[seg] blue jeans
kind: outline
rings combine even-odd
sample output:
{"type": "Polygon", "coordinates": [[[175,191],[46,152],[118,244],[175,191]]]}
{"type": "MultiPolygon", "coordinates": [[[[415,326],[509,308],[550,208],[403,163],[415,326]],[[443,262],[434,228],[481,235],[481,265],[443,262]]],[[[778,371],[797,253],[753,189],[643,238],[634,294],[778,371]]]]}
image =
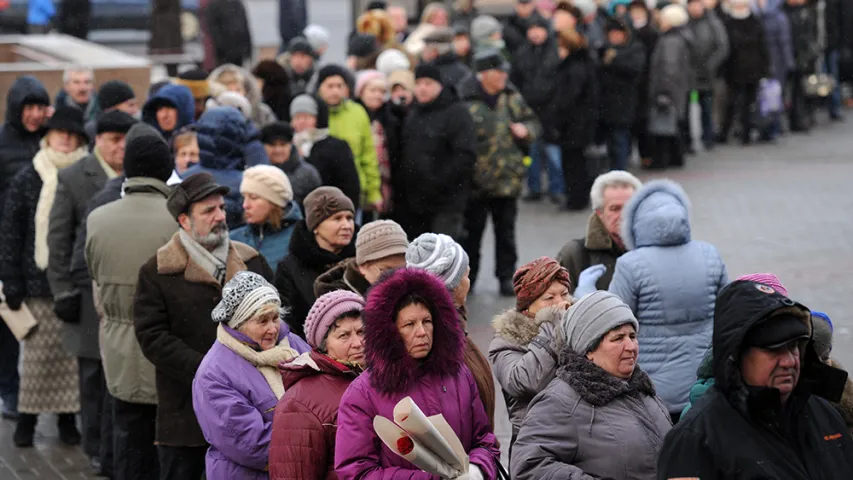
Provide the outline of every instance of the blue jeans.
{"type": "Polygon", "coordinates": [[[547,158],[546,169],[547,170],[549,191],[551,195],[565,194],[565,187],[562,170],[561,151],[558,145],[537,141],[531,145],[530,154],[532,162],[528,169],[528,189],[530,193],[536,194],[540,194],[542,189],[541,184],[541,157],[543,152],[547,158]]]}
{"type": "Polygon", "coordinates": [[[839,66],[839,52],[836,48],[835,50],[827,50],[825,56],[824,69],[824,73],[830,74],[836,80],[836,86],[829,98],[829,113],[831,117],[836,117],[840,116],[841,100],[841,96],[839,76],[840,75],[839,66]]]}
{"type": "Polygon", "coordinates": [[[632,148],[630,126],[626,125],[607,125],[605,137],[608,155],[610,162],[610,170],[627,170],[628,168],[632,148]]]}

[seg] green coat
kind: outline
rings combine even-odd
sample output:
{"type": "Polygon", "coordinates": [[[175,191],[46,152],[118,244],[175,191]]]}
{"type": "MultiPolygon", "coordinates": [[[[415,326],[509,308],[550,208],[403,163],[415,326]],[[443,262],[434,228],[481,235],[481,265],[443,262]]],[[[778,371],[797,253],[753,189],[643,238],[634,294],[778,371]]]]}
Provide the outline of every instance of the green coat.
{"type": "Polygon", "coordinates": [[[473,181],[472,198],[514,198],[521,194],[523,181],[526,177],[525,153],[522,149],[533,143],[541,132],[541,127],[534,112],[526,103],[520,94],[510,85],[499,94],[496,106],[493,110],[484,100],[482,91],[477,80],[473,78],[462,86],[461,90],[476,128],[477,136],[477,159],[473,181]],[[528,128],[528,137],[520,142],[513,138],[510,127],[511,123],[522,123],[528,128]]]}
{"type": "Polygon", "coordinates": [[[89,216],[87,222],[86,255],[88,266],[100,294],[100,306],[104,314],[100,327],[101,349],[107,386],[111,395],[125,402],[157,405],[154,365],[142,353],[135,332],[133,320],[134,297],[140,269],[178,230],[178,225],[166,208],[166,197],[170,190],[161,180],[135,177],[127,180],[124,198],[96,209],[89,216]]]}
{"type": "Polygon", "coordinates": [[[339,106],[329,106],[329,134],[334,137],[346,141],[352,151],[359,177],[361,189],[361,206],[382,201],[380,187],[381,181],[376,150],[374,143],[370,119],[362,106],[352,100],[344,100],[339,106]]]}

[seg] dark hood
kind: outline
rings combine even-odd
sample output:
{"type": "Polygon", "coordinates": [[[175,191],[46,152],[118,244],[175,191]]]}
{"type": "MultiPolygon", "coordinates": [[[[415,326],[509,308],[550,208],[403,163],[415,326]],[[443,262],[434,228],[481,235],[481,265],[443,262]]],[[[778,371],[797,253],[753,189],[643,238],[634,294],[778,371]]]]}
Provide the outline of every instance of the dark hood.
{"type": "MultiPolygon", "coordinates": [[[[779,391],[771,388],[748,387],[743,384],[740,369],[740,359],[746,334],[759,320],[775,312],[782,311],[799,317],[811,327],[811,319],[809,309],[763,284],[746,281],[735,281],[724,288],[717,298],[714,316],[713,341],[713,366],[716,388],[726,395],[732,405],[746,413],[753,404],[767,405],[765,402],[779,401],[779,391]]],[[[799,398],[814,394],[838,403],[844,389],[847,376],[846,372],[820,363],[811,338],[802,354],[800,378],[794,393],[799,398]]]]}
{"type": "Polygon", "coordinates": [[[162,132],[156,119],[156,113],[159,106],[168,105],[178,109],[178,120],[175,131],[194,122],[195,110],[195,102],[191,91],[187,86],[173,84],[169,84],[160,89],[146,101],[142,111],[142,120],[152,126],[165,135],[172,132],[162,132]]]}
{"type": "Polygon", "coordinates": [[[24,105],[29,104],[42,104],[46,106],[51,104],[49,95],[42,83],[33,76],[23,76],[16,79],[8,91],[6,98],[6,115],[5,119],[6,123],[21,132],[25,131],[21,119],[24,105]]]}
{"type": "Polygon", "coordinates": [[[449,292],[441,280],[424,270],[403,268],[387,276],[370,289],[363,314],[365,333],[365,354],[372,387],[382,393],[399,393],[407,391],[413,384],[425,375],[456,375],[464,363],[465,334],[461,326],[449,292]],[[420,361],[412,358],[406,349],[396,326],[395,311],[397,305],[406,295],[416,293],[429,303],[433,319],[433,342],[431,351],[425,359],[420,361]]]}
{"type": "Polygon", "coordinates": [[[256,139],[259,135],[257,131],[238,110],[232,107],[214,107],[205,111],[195,125],[197,133],[200,152],[200,165],[205,168],[221,170],[243,170],[245,166],[245,149],[248,143],[256,139]]]}

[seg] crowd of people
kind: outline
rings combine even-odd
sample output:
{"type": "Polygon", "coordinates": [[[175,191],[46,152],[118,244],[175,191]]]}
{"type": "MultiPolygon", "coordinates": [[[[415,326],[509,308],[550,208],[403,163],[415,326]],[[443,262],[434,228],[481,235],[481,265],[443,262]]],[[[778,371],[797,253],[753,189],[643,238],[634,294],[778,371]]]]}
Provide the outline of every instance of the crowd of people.
{"type": "MultiPolygon", "coordinates": [[[[690,200],[679,184],[665,179],[643,183],[628,171],[636,141],[642,168],[681,166],[695,136],[709,151],[737,128],[742,142],[810,128],[819,96],[808,87],[819,57],[833,58],[832,43],[799,63],[800,31],[817,26],[813,5],[797,0],[753,10],[740,0],[716,7],[697,0],[648,8],[643,2],[519,2],[505,25],[462,2],[458,13],[431,2],[411,32],[401,7],[374,1],[355,24],[345,65],[319,64],[330,37],[322,27],[310,24],[289,39],[280,56],[246,69],[230,55],[211,73],[196,68],[152,85],[145,98],[119,79],[96,84],[91,69],[70,69],[54,101],[37,77],[20,76],[6,94],[6,119],[0,132],[0,275],[4,308],[35,320],[38,327],[19,339],[0,322],[0,388],[4,417],[16,421],[14,444],[31,448],[40,415],[57,414],[60,441],[81,447],[99,473],[112,479],[208,479],[434,478],[383,446],[372,426],[376,415],[392,418],[397,401],[410,396],[427,416],[442,414],[470,458],[470,468],[456,479],[623,478],[849,478],[853,471],[853,383],[831,355],[833,325],[828,315],[803,306],[772,273],[746,274],[731,282],[724,260],[713,245],[693,238],[690,200]],[[544,165],[550,196],[569,210],[592,208],[585,236],[519,267],[514,234],[519,198],[541,202],[544,165]],[[467,336],[468,298],[478,278],[482,237],[490,215],[494,226],[498,291],[516,304],[493,318],[494,338],[485,353],[467,336]],[[494,432],[497,394],[504,397],[512,430],[506,459],[494,432]],[[688,111],[694,96],[702,108],[702,132],[691,132],[688,111]],[[790,121],[782,122],[781,84],[790,90],[790,121]],[[797,64],[778,66],[774,48],[797,64]],[[780,109],[766,109],[774,84],[780,109]]],[[[828,95],[829,115],[840,120],[840,97],[828,95]]]]}

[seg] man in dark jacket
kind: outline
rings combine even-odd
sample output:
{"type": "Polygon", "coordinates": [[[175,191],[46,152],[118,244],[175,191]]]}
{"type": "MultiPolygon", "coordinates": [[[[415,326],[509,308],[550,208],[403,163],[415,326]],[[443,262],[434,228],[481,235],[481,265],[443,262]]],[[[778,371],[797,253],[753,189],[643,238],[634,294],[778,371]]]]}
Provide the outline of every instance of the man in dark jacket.
{"type": "Polygon", "coordinates": [[[478,78],[472,78],[462,89],[463,98],[476,128],[477,156],[471,195],[465,210],[465,230],[467,234],[461,243],[469,257],[471,286],[475,284],[479,267],[481,242],[488,218],[492,216],[496,246],[495,251],[496,261],[495,276],[499,279],[501,296],[514,296],[512,277],[516,269],[517,253],[515,230],[517,215],[517,202],[526,172],[524,164],[524,150],[537,140],[541,127],[536,115],[518,91],[508,83],[508,66],[500,53],[494,50],[477,53],[474,60],[478,78]]]}
{"type": "Polygon", "coordinates": [[[524,45],[528,28],[531,22],[536,21],[542,18],[536,9],[534,0],[516,0],[513,14],[509,16],[503,28],[503,37],[509,54],[514,58],[516,51],[524,45]]]}
{"type": "Polygon", "coordinates": [[[213,43],[217,66],[230,63],[242,67],[246,61],[251,59],[253,52],[253,45],[246,10],[241,0],[211,0],[204,11],[204,20],[213,43]]]}
{"type": "Polygon", "coordinates": [[[48,236],[49,260],[47,275],[54,298],[54,309],[64,324],[63,346],[79,359],[81,410],[84,452],[91,458],[98,457],[107,471],[111,472],[112,446],[110,413],[112,407],[105,386],[98,339],[99,318],[93,301],[91,285],[77,285],[71,274],[70,266],[74,243],[86,216],[89,200],[101,190],[108,179],[118,176],[123,170],[126,133],[137,120],[124,112],[114,111],[99,115],[96,131],[95,146],[91,154],[67,168],[59,171],[54,203],[51,211],[48,236]]]}
{"type": "Polygon", "coordinates": [[[635,117],[637,90],[646,60],[645,50],[642,44],[632,38],[631,29],[625,21],[614,17],[607,20],[607,44],[599,51],[600,65],[599,69],[600,95],[600,121],[606,141],[611,170],[627,170],[632,150],[630,129],[635,117]]]}
{"type": "Polygon", "coordinates": [[[402,130],[402,157],[392,176],[396,220],[403,226],[410,238],[415,238],[425,232],[444,233],[456,239],[461,237],[463,230],[463,215],[470,191],[470,184],[476,160],[475,126],[465,106],[458,102],[448,87],[443,85],[440,69],[433,65],[421,65],[416,69],[415,102],[402,130]]]}
{"type": "Polygon", "coordinates": [[[263,256],[247,245],[229,240],[225,214],[225,195],[229,188],[216,184],[209,173],[200,173],[189,177],[176,187],[167,200],[167,208],[180,225],[180,230],[140,270],[133,311],[136,334],[143,354],[154,364],[158,397],[156,434],[160,463],[160,480],[199,478],[204,472],[207,445],[194,413],[191,397],[192,382],[199,364],[216,339],[216,324],[210,321],[211,312],[221,299],[222,288],[238,271],[253,271],[273,283],[274,275],[263,256]]]}
{"type": "MultiPolygon", "coordinates": [[[[689,0],[687,7],[690,18],[688,27],[693,36],[692,64],[692,71],[701,111],[702,141],[706,150],[713,149],[716,137],[713,120],[713,82],[719,69],[729,54],[728,36],[724,25],[715,12],[706,10],[703,4],[703,0],[689,0]]],[[[682,117],[682,132],[685,138],[685,144],[689,150],[692,143],[692,138],[688,116],[682,117]]]]}
{"type": "Polygon", "coordinates": [[[597,177],[592,187],[590,195],[593,212],[589,218],[585,237],[573,240],[562,247],[556,258],[561,265],[568,270],[572,289],[576,289],[581,282],[593,284],[597,290],[607,290],[614,273],[617,260],[626,250],[621,238],[621,216],[623,208],[642,184],[634,175],[624,171],[611,171],[597,177]],[[585,274],[588,268],[600,265],[604,267],[589,271],[585,274]]]}
{"type": "Polygon", "coordinates": [[[453,49],[454,31],[449,28],[439,28],[425,37],[424,41],[425,45],[422,54],[422,60],[426,63],[431,63],[437,67],[441,74],[442,84],[455,93],[458,86],[473,75],[469,67],[458,57],[453,49]]]}
{"type": "Polygon", "coordinates": [[[63,71],[63,87],[57,94],[55,98],[55,107],[59,107],[63,105],[76,108],[83,111],[84,121],[93,120],[98,113],[98,105],[94,88],[94,71],[88,68],[73,67],[63,71]]]}
{"type": "MultiPolygon", "coordinates": [[[[21,168],[29,164],[39,149],[39,142],[42,135],[48,109],[50,98],[43,85],[33,76],[22,76],[15,80],[6,96],[5,122],[0,130],[0,212],[5,202],[5,195],[11,181],[21,168]]],[[[3,401],[3,415],[12,418],[17,415],[18,379],[18,364],[19,344],[4,322],[0,322],[0,397],[3,401]]]]}
{"type": "Polygon", "coordinates": [[[658,478],[692,478],[729,480],[767,478],[781,480],[805,478],[831,480],[848,479],[853,471],[853,440],[842,418],[828,401],[839,401],[845,385],[847,373],[820,362],[815,349],[809,310],[766,285],[747,281],[736,281],[725,288],[717,298],[713,332],[715,385],[689,411],[665,438],[658,464],[658,478]]]}
{"type": "MultiPolygon", "coordinates": [[[[110,80],[101,85],[97,95],[97,105],[99,114],[114,111],[121,111],[133,117],[138,117],[141,107],[132,88],[126,82],[119,80],[110,80]]],[[[86,122],[85,127],[85,131],[90,140],[90,148],[94,148],[98,127],[98,118],[86,122]]]]}

